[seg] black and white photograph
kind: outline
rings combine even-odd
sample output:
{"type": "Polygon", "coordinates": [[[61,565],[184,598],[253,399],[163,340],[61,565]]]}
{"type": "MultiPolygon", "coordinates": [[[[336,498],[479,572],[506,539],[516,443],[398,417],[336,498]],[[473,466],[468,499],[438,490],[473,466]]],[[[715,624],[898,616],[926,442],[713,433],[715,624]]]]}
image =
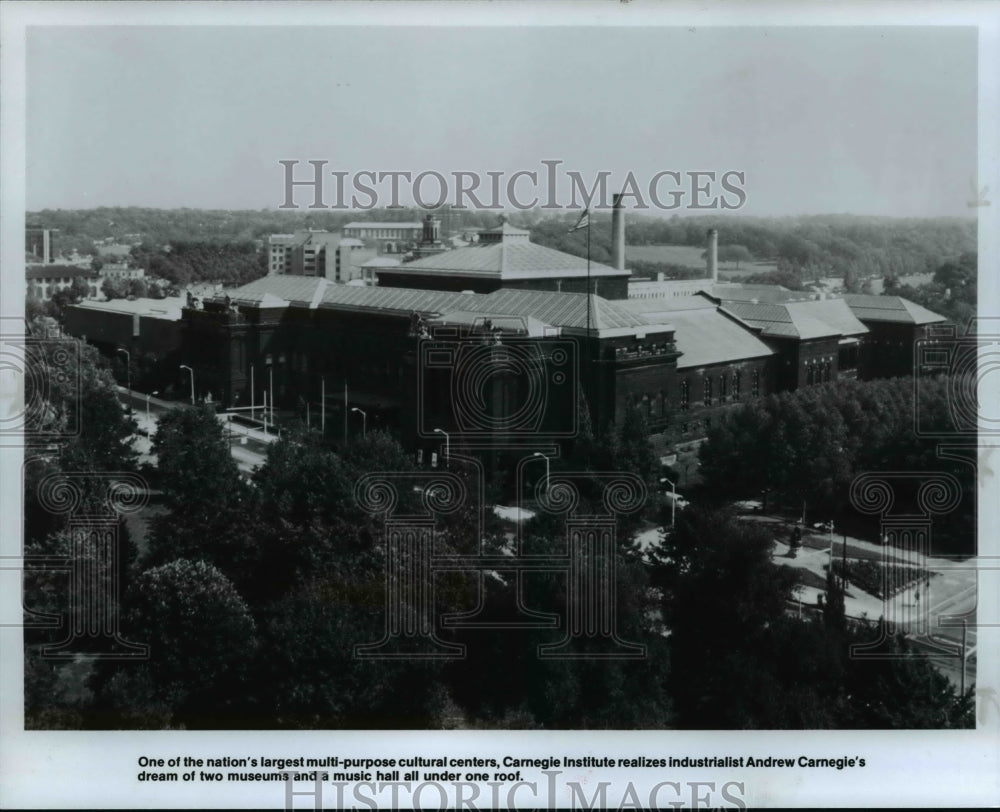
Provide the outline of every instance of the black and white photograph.
{"type": "Polygon", "coordinates": [[[7,808],[688,808],[808,805],[994,805],[1000,798],[996,462],[1000,304],[997,271],[1000,22],[979,2],[850,5],[651,2],[580,3],[10,3],[1,11],[4,179],[0,345],[0,646],[0,802],[7,808]]]}

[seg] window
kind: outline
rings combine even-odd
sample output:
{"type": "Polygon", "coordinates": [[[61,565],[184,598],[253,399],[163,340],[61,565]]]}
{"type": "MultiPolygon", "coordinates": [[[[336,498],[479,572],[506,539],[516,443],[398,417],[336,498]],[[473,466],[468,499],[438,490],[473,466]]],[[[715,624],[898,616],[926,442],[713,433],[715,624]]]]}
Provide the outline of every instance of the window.
{"type": "Polygon", "coordinates": [[[713,402],[713,386],[712,379],[706,376],[704,380],[704,391],[703,402],[705,407],[711,406],[713,402]]]}
{"type": "Polygon", "coordinates": [[[741,396],[741,372],[737,370],[733,372],[732,385],[732,397],[734,401],[739,401],[741,396]]]}
{"type": "Polygon", "coordinates": [[[719,386],[720,402],[725,403],[727,398],[727,376],[724,374],[719,377],[719,386]]]}
{"type": "Polygon", "coordinates": [[[758,397],[760,394],[760,371],[755,369],[753,373],[752,384],[752,389],[751,391],[752,397],[758,397]]]}
{"type": "Polygon", "coordinates": [[[689,409],[690,397],[690,384],[688,380],[684,380],[681,384],[680,403],[680,409],[685,410],[689,409]]]}

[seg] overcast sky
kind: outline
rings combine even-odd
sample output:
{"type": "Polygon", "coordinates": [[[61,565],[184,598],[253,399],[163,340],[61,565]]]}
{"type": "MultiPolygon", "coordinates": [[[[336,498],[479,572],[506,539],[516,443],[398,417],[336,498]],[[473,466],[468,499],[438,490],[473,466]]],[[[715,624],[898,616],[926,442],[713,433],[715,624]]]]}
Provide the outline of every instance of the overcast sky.
{"type": "Polygon", "coordinates": [[[491,29],[130,27],[36,28],[28,33],[27,203],[29,210],[117,205],[216,208],[276,208],[283,200],[281,160],[324,159],[338,170],[538,171],[542,159],[558,159],[587,178],[604,169],[622,178],[630,170],[642,184],[659,171],[745,171],[746,214],[769,215],[840,212],[903,216],[966,215],[976,164],[977,80],[976,32],[971,28],[741,28],[491,29]]]}

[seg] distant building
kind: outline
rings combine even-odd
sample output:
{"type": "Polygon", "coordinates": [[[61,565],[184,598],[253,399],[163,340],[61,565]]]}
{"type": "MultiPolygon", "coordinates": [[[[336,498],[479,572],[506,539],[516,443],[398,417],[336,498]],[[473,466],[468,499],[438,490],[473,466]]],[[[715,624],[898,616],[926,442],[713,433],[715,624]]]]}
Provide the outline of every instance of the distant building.
{"type": "Polygon", "coordinates": [[[350,222],[342,228],[345,237],[362,240],[367,246],[375,247],[380,254],[404,253],[412,249],[421,238],[423,233],[423,225],[418,222],[350,222]]]}
{"type": "Polygon", "coordinates": [[[142,268],[134,268],[122,263],[105,263],[101,268],[99,274],[106,279],[122,279],[126,280],[137,279],[141,279],[145,277],[145,270],[142,268]]]}
{"type": "Polygon", "coordinates": [[[269,239],[268,276],[287,275],[321,277],[331,281],[343,283],[363,277],[362,263],[375,256],[375,250],[366,248],[359,239],[345,237],[341,232],[329,232],[322,230],[305,230],[290,234],[274,234],[269,239]]]}
{"type": "Polygon", "coordinates": [[[76,280],[82,280],[88,285],[88,296],[97,296],[101,285],[101,280],[99,272],[86,268],[70,266],[48,264],[42,265],[28,266],[25,270],[27,293],[29,297],[42,301],[49,301],[56,292],[70,288],[76,280]]]}
{"type": "Polygon", "coordinates": [[[379,286],[488,293],[505,288],[560,292],[586,293],[589,286],[592,293],[611,300],[628,298],[629,271],[594,262],[588,263],[587,259],[533,243],[527,230],[513,226],[503,214],[497,227],[480,231],[478,243],[408,262],[398,268],[376,269],[379,286]]]}

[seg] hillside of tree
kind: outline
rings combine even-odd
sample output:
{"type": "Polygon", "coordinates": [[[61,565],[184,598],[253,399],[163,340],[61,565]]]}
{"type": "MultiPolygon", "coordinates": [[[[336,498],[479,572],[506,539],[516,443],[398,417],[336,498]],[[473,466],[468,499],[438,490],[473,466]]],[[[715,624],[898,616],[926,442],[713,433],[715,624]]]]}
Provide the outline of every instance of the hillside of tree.
{"type": "MultiPolygon", "coordinates": [[[[773,263],[776,272],[742,280],[783,284],[797,290],[820,277],[840,277],[848,291],[864,292],[866,279],[885,278],[887,292],[900,293],[941,312],[941,303],[953,293],[945,283],[922,291],[899,285],[901,277],[936,273],[947,263],[959,263],[964,274],[971,268],[968,257],[978,249],[975,219],[866,217],[842,214],[775,218],[759,218],[717,214],[663,218],[631,212],[627,216],[627,241],[630,246],[680,246],[702,251],[709,227],[719,230],[719,261],[773,263]]],[[[188,209],[98,208],[86,210],[45,210],[27,213],[27,224],[59,229],[53,244],[57,254],[77,251],[96,255],[103,244],[114,242],[133,246],[130,260],[176,285],[207,280],[239,285],[266,272],[264,252],[268,235],[308,228],[338,230],[350,221],[418,221],[427,213],[418,208],[374,209],[370,211],[290,210],[233,211],[188,209]]],[[[533,210],[513,214],[511,221],[531,229],[533,242],[582,257],[587,255],[587,230],[570,231],[580,215],[576,210],[554,213],[533,210]]],[[[462,232],[497,225],[498,211],[439,210],[445,231],[462,232]]],[[[611,262],[611,212],[595,211],[591,217],[590,256],[595,262],[611,262]]],[[[645,258],[630,260],[630,267],[643,277],[664,271],[668,278],[684,278],[698,273],[679,264],[645,258]]],[[[970,289],[966,286],[961,292],[967,300],[970,289]]]]}

